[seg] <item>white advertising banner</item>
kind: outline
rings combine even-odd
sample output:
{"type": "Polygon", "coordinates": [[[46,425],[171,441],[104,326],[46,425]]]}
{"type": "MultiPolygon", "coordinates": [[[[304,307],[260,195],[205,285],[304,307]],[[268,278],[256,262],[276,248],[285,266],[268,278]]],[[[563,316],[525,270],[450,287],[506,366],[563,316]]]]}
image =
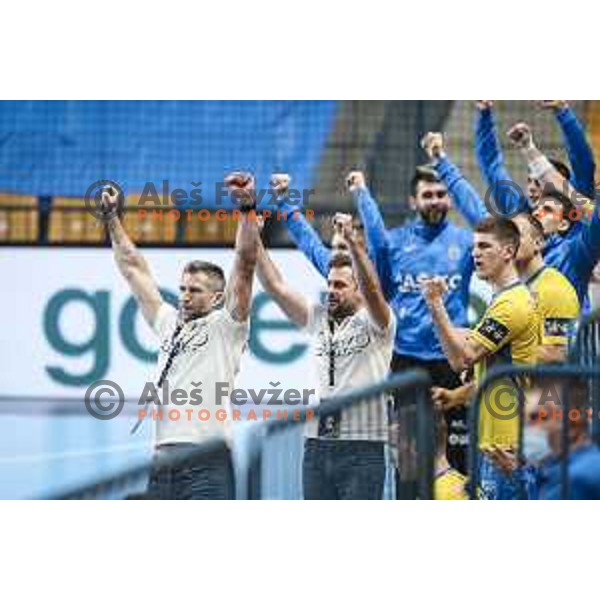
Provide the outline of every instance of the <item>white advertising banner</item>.
{"type": "MultiPolygon", "coordinates": [[[[120,419],[98,420],[87,415],[81,405],[75,414],[56,412],[46,414],[28,411],[46,402],[25,402],[27,396],[43,400],[83,399],[88,387],[101,379],[116,382],[130,401],[137,402],[146,382],[154,380],[157,344],[154,334],[141,317],[126,283],[118,272],[110,248],[74,249],[7,248],[0,250],[0,275],[3,285],[0,301],[0,395],[11,407],[0,418],[0,498],[42,497],[59,489],[88,482],[150,459],[152,423],[146,423],[135,436],[130,433],[136,414],[122,412],[120,419]]],[[[256,282],[248,350],[244,355],[236,386],[245,389],[305,389],[316,388],[307,336],[292,325],[256,282]]],[[[233,249],[142,249],[165,296],[176,299],[181,269],[189,260],[200,259],[218,263],[228,273],[233,261],[233,249]]],[[[272,255],[289,284],[313,301],[317,301],[326,288],[325,282],[302,254],[295,250],[273,250],[272,255]]],[[[471,318],[484,307],[481,300],[473,298],[471,318]]],[[[480,283],[474,282],[475,296],[487,296],[480,283]]]]}
{"type": "MultiPolygon", "coordinates": [[[[151,381],[154,375],[157,342],[152,331],[142,318],[126,283],[120,275],[114,262],[111,249],[48,249],[12,248],[2,251],[0,274],[5,284],[0,311],[0,341],[2,349],[2,365],[0,371],[0,395],[7,396],[81,397],[93,382],[107,378],[118,383],[128,398],[138,398],[146,381],[151,381]]],[[[281,389],[308,387],[308,377],[311,372],[307,336],[294,327],[255,280],[255,286],[249,347],[243,359],[237,385],[246,388],[269,388],[271,382],[280,382],[281,389]]],[[[162,290],[174,299],[177,295],[180,274],[185,263],[194,258],[218,263],[228,273],[233,261],[233,249],[147,249],[143,251],[162,290]]],[[[311,300],[316,301],[325,289],[325,282],[302,254],[294,250],[273,250],[272,255],[289,283],[311,300]]]]}

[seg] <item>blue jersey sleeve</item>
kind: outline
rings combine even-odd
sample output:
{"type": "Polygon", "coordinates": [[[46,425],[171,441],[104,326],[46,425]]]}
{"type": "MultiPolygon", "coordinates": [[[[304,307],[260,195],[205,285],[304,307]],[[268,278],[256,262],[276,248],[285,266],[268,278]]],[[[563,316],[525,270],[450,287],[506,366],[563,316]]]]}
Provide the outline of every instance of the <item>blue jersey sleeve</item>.
{"type": "Polygon", "coordinates": [[[511,216],[527,209],[527,200],[522,190],[511,178],[505,167],[503,153],[497,135],[495,120],[492,109],[485,109],[478,112],[476,121],[475,134],[476,154],[479,165],[487,185],[486,199],[495,200],[494,208],[498,213],[511,216]]]}
{"type": "Polygon", "coordinates": [[[364,227],[368,253],[375,266],[385,297],[389,300],[392,294],[393,286],[389,261],[389,238],[381,212],[377,203],[373,198],[367,188],[359,188],[353,192],[353,197],[362,223],[364,227]]]}
{"type": "Polygon", "coordinates": [[[331,255],[331,250],[326,247],[315,230],[307,221],[305,217],[298,208],[292,210],[288,210],[285,222],[290,235],[296,245],[312,263],[322,276],[327,277],[331,255]]]}
{"type": "Polygon", "coordinates": [[[489,215],[483,201],[477,192],[460,171],[448,158],[444,157],[435,165],[435,169],[441,180],[445,183],[457,209],[471,227],[474,228],[485,218],[489,215]]]}
{"type": "Polygon", "coordinates": [[[594,195],[595,161],[593,152],[588,142],[583,126],[577,117],[573,109],[567,106],[556,113],[556,118],[561,128],[570,163],[573,170],[573,174],[571,183],[576,190],[593,199],[594,195]]]}
{"type": "Polygon", "coordinates": [[[378,256],[383,255],[388,250],[388,237],[384,221],[378,206],[367,188],[359,188],[353,192],[353,196],[360,218],[365,230],[365,234],[369,255],[376,260],[378,256]]]}
{"type": "Polygon", "coordinates": [[[581,224],[580,231],[573,239],[569,246],[569,260],[576,270],[579,278],[583,285],[588,285],[592,272],[596,264],[600,259],[600,209],[595,205],[590,220],[581,224]]]}

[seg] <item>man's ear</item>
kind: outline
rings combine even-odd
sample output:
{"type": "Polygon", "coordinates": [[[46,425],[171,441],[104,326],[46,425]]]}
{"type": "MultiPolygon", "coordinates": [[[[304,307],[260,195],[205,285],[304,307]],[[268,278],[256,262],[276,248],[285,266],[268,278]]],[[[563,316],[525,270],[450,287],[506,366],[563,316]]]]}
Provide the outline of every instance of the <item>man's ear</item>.
{"type": "Polygon", "coordinates": [[[570,229],[571,223],[567,218],[563,217],[560,222],[557,229],[559,233],[563,234],[567,232],[570,229]]]}
{"type": "Polygon", "coordinates": [[[411,195],[408,199],[410,209],[412,210],[416,210],[417,208],[417,202],[415,197],[411,195]]]}
{"type": "Polygon", "coordinates": [[[212,302],[213,308],[221,308],[224,304],[225,297],[225,293],[223,292],[216,292],[215,294],[212,302]]]}
{"type": "Polygon", "coordinates": [[[511,243],[509,243],[502,245],[501,248],[507,259],[513,260],[517,258],[516,257],[518,252],[518,247],[511,243]]]}

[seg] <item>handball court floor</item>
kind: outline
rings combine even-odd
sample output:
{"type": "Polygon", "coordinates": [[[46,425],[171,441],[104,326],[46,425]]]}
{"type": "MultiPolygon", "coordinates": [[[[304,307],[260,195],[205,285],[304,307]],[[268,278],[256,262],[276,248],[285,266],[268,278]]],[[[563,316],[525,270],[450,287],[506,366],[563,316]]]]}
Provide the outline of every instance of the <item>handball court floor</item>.
{"type": "MultiPolygon", "coordinates": [[[[134,435],[131,431],[137,415],[126,409],[116,418],[102,421],[91,416],[86,410],[82,399],[74,398],[61,400],[41,398],[0,396],[0,499],[28,499],[60,497],[67,493],[151,463],[152,454],[152,435],[153,425],[148,418],[134,435]]],[[[274,499],[301,499],[302,492],[303,428],[294,427],[265,438],[259,436],[263,459],[261,473],[262,497],[274,499]]],[[[233,441],[233,453],[238,497],[244,497],[248,451],[256,446],[256,426],[243,424],[235,429],[233,441]]],[[[148,478],[133,477],[126,489],[127,494],[142,493],[148,478]]],[[[389,463],[384,499],[394,498],[392,469],[389,463]]],[[[106,493],[105,498],[123,497],[122,487],[120,495],[106,493]]]]}
{"type": "MultiPolygon", "coordinates": [[[[153,425],[148,418],[134,435],[131,430],[136,421],[136,414],[127,408],[116,418],[104,421],[92,417],[85,409],[83,398],[49,399],[41,397],[12,397],[0,396],[0,499],[23,499],[52,498],[150,463],[152,456],[152,435],[153,425]]],[[[285,499],[301,498],[301,471],[303,442],[302,429],[297,428],[275,435],[261,442],[265,459],[261,476],[265,497],[285,499]]],[[[248,450],[252,446],[251,425],[242,425],[235,430],[233,452],[238,490],[244,490],[248,450]]],[[[144,490],[147,478],[133,478],[126,493],[139,493],[144,490]]],[[[109,494],[103,497],[120,497],[109,494]]]]}
{"type": "Polygon", "coordinates": [[[118,417],[110,421],[103,421],[93,418],[85,411],[83,400],[75,399],[57,401],[40,398],[10,398],[2,397],[0,403],[0,499],[31,498],[42,498],[51,497],[149,462],[151,456],[150,427],[143,427],[132,437],[129,432],[133,422],[130,416],[118,417]]]}

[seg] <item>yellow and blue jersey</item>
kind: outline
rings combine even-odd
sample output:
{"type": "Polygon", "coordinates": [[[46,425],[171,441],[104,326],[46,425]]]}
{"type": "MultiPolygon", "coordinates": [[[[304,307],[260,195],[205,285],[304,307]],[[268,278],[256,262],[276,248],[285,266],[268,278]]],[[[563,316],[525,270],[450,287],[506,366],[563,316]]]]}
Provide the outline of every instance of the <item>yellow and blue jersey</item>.
{"type": "Polygon", "coordinates": [[[554,345],[567,346],[575,331],[580,312],[580,304],[575,289],[563,274],[551,267],[545,266],[525,282],[536,304],[538,315],[538,337],[540,345],[554,345]]]}
{"type": "Polygon", "coordinates": [[[467,480],[466,476],[462,474],[454,468],[449,468],[436,475],[434,483],[434,500],[468,500],[468,495],[465,488],[467,480]]]}
{"type": "MultiPolygon", "coordinates": [[[[587,291],[594,267],[600,258],[600,211],[594,210],[588,222],[576,221],[565,235],[554,233],[547,237],[543,253],[545,262],[565,275],[576,291],[584,313],[589,312],[589,301],[587,291]]],[[[476,125],[476,154],[483,174],[489,186],[494,192],[496,210],[509,217],[528,210],[528,201],[517,186],[509,185],[512,180],[505,166],[501,148],[497,134],[493,110],[487,109],[478,113],[476,125]]],[[[594,197],[594,178],[595,166],[593,152],[588,142],[583,129],[572,109],[566,107],[557,112],[557,119],[562,129],[569,160],[573,168],[573,176],[571,183],[575,189],[583,193],[590,198],[594,197]]]]}
{"type": "MultiPolygon", "coordinates": [[[[521,283],[514,283],[495,294],[482,319],[471,333],[472,338],[485,347],[490,353],[475,365],[475,377],[477,385],[480,385],[486,373],[492,366],[505,365],[526,365],[535,363],[538,345],[538,317],[534,301],[526,286],[521,283]]],[[[518,437],[518,399],[517,388],[523,385],[523,381],[512,378],[503,378],[492,383],[484,392],[480,408],[479,443],[483,448],[495,445],[515,448],[518,437]]]]}

